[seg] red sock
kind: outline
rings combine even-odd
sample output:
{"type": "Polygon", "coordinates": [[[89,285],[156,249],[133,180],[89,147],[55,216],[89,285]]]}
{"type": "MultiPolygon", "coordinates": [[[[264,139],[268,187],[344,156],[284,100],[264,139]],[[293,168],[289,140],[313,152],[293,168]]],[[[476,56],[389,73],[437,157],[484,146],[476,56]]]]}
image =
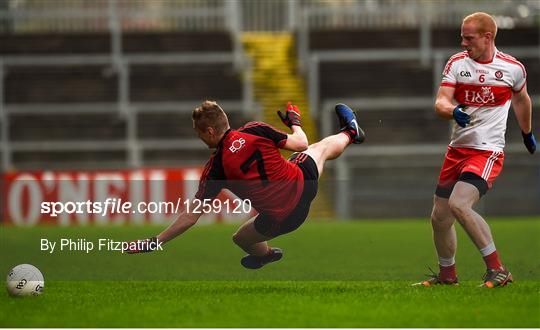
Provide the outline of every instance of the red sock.
{"type": "Polygon", "coordinates": [[[439,267],[440,271],[439,276],[443,281],[448,280],[454,280],[456,277],[456,267],[454,263],[453,265],[449,266],[443,266],[439,265],[439,267]]]}
{"type": "Polygon", "coordinates": [[[350,143],[352,143],[354,139],[355,134],[356,136],[356,131],[352,129],[348,129],[341,132],[342,133],[343,133],[347,135],[349,137],[350,143]]]}
{"type": "Polygon", "coordinates": [[[502,267],[502,264],[499,258],[497,251],[495,251],[490,254],[486,256],[483,257],[484,260],[488,269],[498,269],[502,267]]]}

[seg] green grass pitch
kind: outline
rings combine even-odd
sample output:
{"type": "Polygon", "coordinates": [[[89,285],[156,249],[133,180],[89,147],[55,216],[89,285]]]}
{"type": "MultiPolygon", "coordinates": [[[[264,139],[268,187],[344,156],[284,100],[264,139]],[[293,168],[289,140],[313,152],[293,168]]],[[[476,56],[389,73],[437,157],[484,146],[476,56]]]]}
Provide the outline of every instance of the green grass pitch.
{"type": "Polygon", "coordinates": [[[310,221],[296,232],[274,240],[273,245],[283,248],[285,253],[283,260],[255,271],[242,269],[238,261],[244,255],[230,240],[236,226],[228,225],[198,226],[167,245],[164,252],[136,255],[124,255],[112,252],[56,252],[52,254],[40,251],[40,239],[83,238],[92,241],[102,238],[125,240],[145,237],[156,233],[161,227],[43,227],[26,228],[0,227],[0,272],[6,275],[11,266],[22,263],[31,263],[41,269],[46,279],[44,295],[33,298],[10,298],[5,291],[0,294],[0,327],[540,327],[540,218],[491,218],[490,223],[502,258],[514,275],[516,282],[500,289],[481,289],[476,286],[481,283],[484,266],[479,253],[459,227],[457,264],[461,285],[454,287],[411,288],[411,283],[421,280],[429,267],[437,266],[428,220],[310,221]]]}

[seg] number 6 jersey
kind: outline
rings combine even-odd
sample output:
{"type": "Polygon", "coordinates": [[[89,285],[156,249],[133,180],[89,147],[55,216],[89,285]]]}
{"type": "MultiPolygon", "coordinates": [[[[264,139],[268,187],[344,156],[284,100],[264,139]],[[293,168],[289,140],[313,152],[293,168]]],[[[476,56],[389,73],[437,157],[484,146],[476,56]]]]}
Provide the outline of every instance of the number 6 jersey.
{"type": "Polygon", "coordinates": [[[199,183],[199,188],[195,198],[200,199],[214,199],[222,189],[228,189],[238,197],[242,199],[249,199],[257,211],[279,219],[286,217],[294,208],[298,202],[303,190],[303,174],[298,166],[282,157],[279,150],[286,143],[287,134],[261,122],[251,122],[237,130],[229,129],[223,137],[205,167],[199,183]]]}
{"type": "Polygon", "coordinates": [[[505,144],[505,135],[507,119],[511,101],[512,93],[521,91],[526,83],[526,72],[524,66],[513,57],[496,50],[492,61],[486,62],[481,62],[471,59],[466,51],[453,55],[448,61],[443,73],[443,78],[440,86],[455,88],[454,99],[459,103],[467,106],[465,110],[471,117],[470,124],[463,128],[454,123],[450,147],[463,147],[483,150],[502,151],[505,144]]]}

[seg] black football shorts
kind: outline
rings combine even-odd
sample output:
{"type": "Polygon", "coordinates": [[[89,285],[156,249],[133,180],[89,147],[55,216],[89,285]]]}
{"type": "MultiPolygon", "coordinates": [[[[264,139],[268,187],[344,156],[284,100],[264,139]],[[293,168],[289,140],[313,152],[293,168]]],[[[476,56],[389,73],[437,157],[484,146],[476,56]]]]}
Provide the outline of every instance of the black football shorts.
{"type": "Polygon", "coordinates": [[[254,221],[255,229],[261,234],[268,237],[275,237],[292,232],[301,226],[306,219],[310,209],[311,203],[317,194],[318,188],[318,170],[315,161],[308,155],[304,153],[295,153],[288,159],[297,165],[302,171],[304,178],[304,187],[299,201],[297,205],[285,219],[278,221],[272,217],[261,213],[257,217],[254,221]]]}

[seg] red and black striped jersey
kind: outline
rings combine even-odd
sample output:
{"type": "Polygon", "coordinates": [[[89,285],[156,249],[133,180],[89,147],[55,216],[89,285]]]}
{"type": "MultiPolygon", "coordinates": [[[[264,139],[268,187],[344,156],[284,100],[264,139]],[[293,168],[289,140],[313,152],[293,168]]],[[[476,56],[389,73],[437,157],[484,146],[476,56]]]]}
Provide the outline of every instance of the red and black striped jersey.
{"type": "Polygon", "coordinates": [[[283,158],[279,151],[285,144],[287,139],[287,134],[261,122],[251,122],[236,130],[229,129],[223,137],[205,167],[199,183],[199,188],[196,195],[196,199],[214,199],[222,189],[228,189],[238,197],[242,199],[249,199],[256,210],[260,213],[264,213],[279,219],[286,217],[294,208],[299,201],[303,188],[303,173],[297,165],[283,158]]]}

